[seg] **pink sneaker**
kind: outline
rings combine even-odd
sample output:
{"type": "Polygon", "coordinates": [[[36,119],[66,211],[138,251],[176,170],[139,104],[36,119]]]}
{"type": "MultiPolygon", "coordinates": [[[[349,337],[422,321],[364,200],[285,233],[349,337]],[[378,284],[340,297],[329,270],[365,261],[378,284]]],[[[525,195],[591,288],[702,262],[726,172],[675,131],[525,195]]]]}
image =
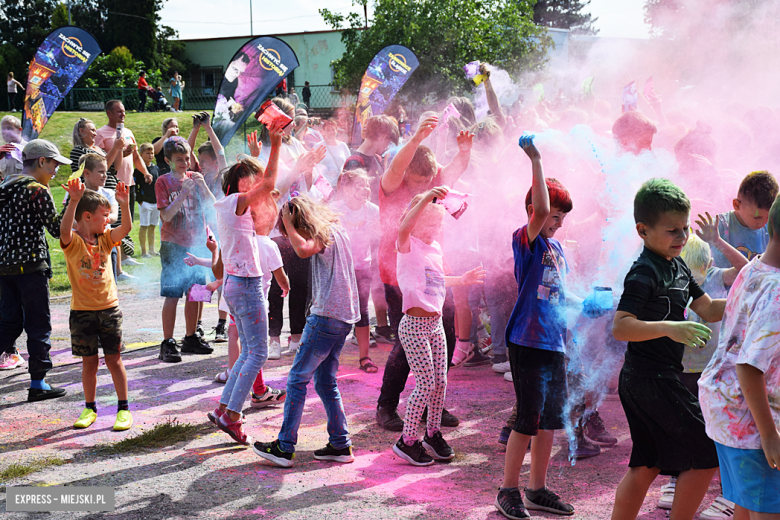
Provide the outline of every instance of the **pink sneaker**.
{"type": "MultiPolygon", "coordinates": [[[[215,425],[219,426],[218,421],[225,413],[218,406],[214,411],[207,414],[208,419],[215,425]]],[[[245,420],[246,418],[245,414],[242,413],[242,420],[245,420]]]]}
{"type": "Polygon", "coordinates": [[[223,431],[232,437],[239,444],[247,446],[251,444],[251,439],[245,432],[243,428],[244,421],[243,418],[232,422],[231,423],[227,413],[223,413],[217,422],[217,426],[223,431]]]}
{"type": "Polygon", "coordinates": [[[0,356],[0,370],[10,370],[24,366],[25,362],[23,358],[17,353],[2,353],[0,356]]]}

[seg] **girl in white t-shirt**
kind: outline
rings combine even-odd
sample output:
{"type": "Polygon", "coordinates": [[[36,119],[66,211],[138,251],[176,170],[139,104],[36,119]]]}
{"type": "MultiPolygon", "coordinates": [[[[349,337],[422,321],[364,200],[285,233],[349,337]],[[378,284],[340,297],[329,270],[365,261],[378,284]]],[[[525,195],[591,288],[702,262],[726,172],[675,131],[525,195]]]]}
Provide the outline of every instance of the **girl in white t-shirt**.
{"type": "Polygon", "coordinates": [[[251,442],[243,427],[242,409],[259,371],[267,360],[267,307],[262,285],[262,266],[257,238],[258,230],[267,229],[276,218],[276,196],[275,187],[280,144],[283,131],[280,127],[271,130],[269,161],[265,170],[255,158],[243,157],[227,171],[223,180],[224,198],[214,204],[221,243],[220,260],[224,270],[224,285],[223,296],[236,323],[242,347],[241,352],[231,371],[220,400],[220,405],[213,413],[218,426],[240,444],[247,445],[251,442]]]}
{"type": "Polygon", "coordinates": [[[338,180],[336,198],[329,206],[340,215],[339,220],[349,236],[358,290],[361,318],[355,326],[355,334],[359,350],[359,368],[368,373],[376,373],[378,368],[369,357],[370,329],[368,307],[372,277],[371,243],[379,233],[379,207],[369,201],[371,194],[367,172],[361,169],[343,172],[338,180]]]}
{"type": "Polygon", "coordinates": [[[415,387],[407,402],[407,409],[402,436],[393,447],[394,453],[416,466],[432,465],[433,459],[448,460],[454,458],[454,452],[443,438],[440,429],[447,382],[447,350],[441,315],[447,287],[480,284],[486,273],[480,266],[459,276],[444,276],[442,249],[436,240],[441,235],[445,210],[442,205],[430,203],[445,198],[449,190],[443,186],[415,196],[402,219],[397,241],[397,277],[403,300],[402,309],[404,314],[399,325],[399,336],[410,367],[415,375],[415,387]],[[426,405],[428,409],[427,425],[422,444],[419,439],[418,428],[426,405]],[[430,456],[425,449],[432,451],[430,456]]]}

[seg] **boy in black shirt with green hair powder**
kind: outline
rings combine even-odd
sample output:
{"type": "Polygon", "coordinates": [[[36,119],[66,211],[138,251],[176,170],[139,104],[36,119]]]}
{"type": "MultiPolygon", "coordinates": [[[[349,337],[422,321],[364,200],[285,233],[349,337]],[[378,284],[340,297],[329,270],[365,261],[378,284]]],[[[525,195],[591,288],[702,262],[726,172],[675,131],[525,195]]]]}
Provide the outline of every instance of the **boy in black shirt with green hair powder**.
{"type": "Polygon", "coordinates": [[[698,400],[680,381],[678,375],[683,372],[682,359],[684,348],[703,348],[712,333],[706,326],[685,319],[689,308],[709,323],[721,321],[725,306],[725,299],[712,300],[697,284],[687,266],[679,257],[690,233],[690,201],[681,189],[667,179],[650,179],[639,189],[634,200],[634,214],[637,232],[644,242],[644,249],[626,277],[623,294],[613,322],[613,334],[618,341],[629,341],[619,383],[619,394],[628,422],[633,444],[628,470],[617,489],[612,520],[623,520],[636,518],[649,487],[658,474],[678,476],[677,489],[671,512],[672,518],[692,519],[718,466],[715,444],[708,438],[698,400]]]}

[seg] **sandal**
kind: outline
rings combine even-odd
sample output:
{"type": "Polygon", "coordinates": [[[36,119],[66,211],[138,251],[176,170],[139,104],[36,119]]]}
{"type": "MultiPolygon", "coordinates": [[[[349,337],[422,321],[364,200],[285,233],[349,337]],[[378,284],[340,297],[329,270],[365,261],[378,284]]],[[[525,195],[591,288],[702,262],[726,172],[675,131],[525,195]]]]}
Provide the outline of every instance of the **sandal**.
{"type": "Polygon", "coordinates": [[[460,349],[456,344],[455,351],[453,355],[451,365],[450,363],[450,368],[459,368],[461,367],[474,356],[474,351],[472,346],[468,351],[460,349]],[[460,360],[456,361],[459,356],[463,356],[460,360]]]}
{"type": "Polygon", "coordinates": [[[378,371],[378,367],[373,363],[369,357],[364,357],[359,360],[359,368],[367,373],[375,373],[378,371]],[[365,364],[362,361],[367,360],[365,364]]]}

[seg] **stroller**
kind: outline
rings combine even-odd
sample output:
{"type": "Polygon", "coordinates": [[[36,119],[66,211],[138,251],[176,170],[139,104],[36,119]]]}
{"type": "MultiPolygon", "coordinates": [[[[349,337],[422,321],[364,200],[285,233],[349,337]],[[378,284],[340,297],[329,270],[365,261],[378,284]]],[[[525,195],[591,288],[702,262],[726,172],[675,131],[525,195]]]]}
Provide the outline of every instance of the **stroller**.
{"type": "Polygon", "coordinates": [[[149,86],[148,93],[148,97],[152,99],[151,111],[171,111],[172,107],[165,97],[161,90],[156,90],[150,87],[149,86]]]}

